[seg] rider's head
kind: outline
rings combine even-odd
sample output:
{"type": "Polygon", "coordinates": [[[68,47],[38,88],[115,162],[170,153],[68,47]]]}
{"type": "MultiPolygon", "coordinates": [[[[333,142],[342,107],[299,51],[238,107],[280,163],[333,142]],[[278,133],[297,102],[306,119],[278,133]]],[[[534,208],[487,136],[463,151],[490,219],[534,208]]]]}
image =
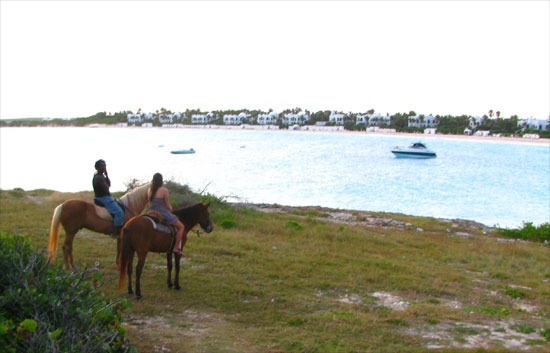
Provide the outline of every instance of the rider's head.
{"type": "Polygon", "coordinates": [[[152,183],[154,186],[159,187],[163,185],[163,178],[162,174],[158,173],[155,173],[153,177],[152,183]]]}
{"type": "Polygon", "coordinates": [[[106,164],[104,160],[100,159],[95,162],[95,169],[100,172],[104,171],[106,167],[106,164]]]}

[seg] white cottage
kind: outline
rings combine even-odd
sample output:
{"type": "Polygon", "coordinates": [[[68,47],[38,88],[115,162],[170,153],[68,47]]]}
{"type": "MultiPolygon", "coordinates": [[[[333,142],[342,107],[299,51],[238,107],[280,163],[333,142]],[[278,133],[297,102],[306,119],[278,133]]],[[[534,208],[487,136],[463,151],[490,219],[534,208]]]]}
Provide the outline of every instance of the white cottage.
{"type": "Polygon", "coordinates": [[[224,124],[229,125],[240,125],[244,119],[245,119],[251,116],[250,115],[244,112],[239,113],[238,115],[234,114],[225,114],[223,117],[224,124]]]}
{"type": "Polygon", "coordinates": [[[283,123],[287,125],[302,124],[309,120],[309,115],[303,112],[298,112],[300,113],[290,113],[284,114],[283,123]]]}
{"type": "Polygon", "coordinates": [[[208,123],[214,118],[214,114],[211,112],[210,112],[206,114],[194,114],[191,116],[191,120],[192,124],[204,124],[208,123]]]}
{"type": "Polygon", "coordinates": [[[271,124],[275,124],[277,122],[279,115],[279,113],[272,112],[268,114],[260,114],[257,116],[257,120],[258,124],[263,125],[271,124]]]}

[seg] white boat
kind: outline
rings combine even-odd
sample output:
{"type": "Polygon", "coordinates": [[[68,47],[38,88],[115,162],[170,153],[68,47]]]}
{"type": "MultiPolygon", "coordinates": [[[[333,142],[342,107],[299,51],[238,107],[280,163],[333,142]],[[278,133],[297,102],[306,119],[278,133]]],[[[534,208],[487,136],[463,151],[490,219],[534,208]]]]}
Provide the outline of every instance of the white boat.
{"type": "Polygon", "coordinates": [[[191,154],[195,153],[195,150],[192,148],[188,149],[178,150],[171,151],[172,154],[191,154]]]}
{"type": "Polygon", "coordinates": [[[411,146],[407,147],[396,147],[390,151],[398,158],[436,158],[436,153],[428,149],[424,144],[420,142],[415,142],[411,146]]]}

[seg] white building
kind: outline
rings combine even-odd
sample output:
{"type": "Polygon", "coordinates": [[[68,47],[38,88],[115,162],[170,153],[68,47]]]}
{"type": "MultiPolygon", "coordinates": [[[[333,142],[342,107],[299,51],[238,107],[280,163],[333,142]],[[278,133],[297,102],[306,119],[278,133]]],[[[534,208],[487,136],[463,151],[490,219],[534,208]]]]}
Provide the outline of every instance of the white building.
{"type": "Polygon", "coordinates": [[[367,114],[363,115],[359,115],[359,113],[356,117],[356,125],[367,125],[369,119],[369,115],[367,114]]]}
{"type": "Polygon", "coordinates": [[[427,116],[421,115],[408,117],[408,127],[426,128],[427,127],[435,127],[438,125],[437,118],[431,115],[431,114],[427,116]]]}
{"type": "Polygon", "coordinates": [[[300,112],[298,113],[290,113],[284,114],[283,123],[287,125],[302,124],[309,120],[309,115],[304,112],[300,112]]]}
{"type": "Polygon", "coordinates": [[[133,114],[129,113],[128,115],[127,113],[127,121],[130,123],[143,122],[144,120],[144,115],[143,113],[137,114],[133,114]]]}
{"type": "Polygon", "coordinates": [[[162,124],[172,124],[174,120],[174,118],[172,114],[160,114],[159,117],[159,122],[162,124]]]}
{"type": "Polygon", "coordinates": [[[371,126],[391,125],[391,117],[388,115],[382,115],[378,113],[373,114],[367,115],[368,119],[368,125],[371,126]]]}
{"type": "Polygon", "coordinates": [[[477,116],[475,117],[470,117],[469,125],[472,130],[475,129],[481,125],[482,125],[485,119],[483,117],[477,116]]]}
{"type": "Polygon", "coordinates": [[[489,130],[479,130],[474,133],[474,136],[489,136],[490,132],[489,130]]]}
{"type": "Polygon", "coordinates": [[[338,125],[343,125],[345,121],[346,117],[346,114],[336,113],[334,111],[330,113],[329,120],[329,121],[338,125]]]}
{"type": "Polygon", "coordinates": [[[259,114],[257,118],[257,120],[258,124],[263,125],[272,124],[276,124],[279,116],[279,113],[271,112],[272,113],[264,114],[259,114]]]}
{"type": "Polygon", "coordinates": [[[210,112],[206,114],[193,114],[191,118],[192,125],[193,124],[204,124],[208,123],[212,120],[214,119],[214,114],[211,112],[210,112]]]}
{"type": "Polygon", "coordinates": [[[548,120],[544,120],[534,119],[533,117],[529,117],[531,118],[518,120],[518,127],[521,127],[525,129],[546,130],[550,129],[549,128],[549,122],[548,120]]]}
{"type": "Polygon", "coordinates": [[[238,115],[234,114],[225,114],[223,117],[224,124],[229,125],[238,125],[242,124],[242,121],[247,118],[251,116],[250,115],[244,112],[239,113],[238,115]]]}
{"type": "Polygon", "coordinates": [[[433,134],[435,135],[437,131],[437,128],[427,128],[425,129],[424,130],[424,134],[433,134]]]}

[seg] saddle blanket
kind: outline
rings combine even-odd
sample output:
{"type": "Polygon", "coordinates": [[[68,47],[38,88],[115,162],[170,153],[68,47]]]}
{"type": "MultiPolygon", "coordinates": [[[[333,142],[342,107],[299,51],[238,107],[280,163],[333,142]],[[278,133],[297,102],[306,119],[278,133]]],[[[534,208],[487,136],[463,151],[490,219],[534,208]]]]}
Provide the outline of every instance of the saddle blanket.
{"type": "Polygon", "coordinates": [[[165,225],[156,221],[155,217],[147,215],[143,215],[152,222],[153,229],[156,231],[169,234],[173,234],[173,228],[174,227],[165,225]]]}

